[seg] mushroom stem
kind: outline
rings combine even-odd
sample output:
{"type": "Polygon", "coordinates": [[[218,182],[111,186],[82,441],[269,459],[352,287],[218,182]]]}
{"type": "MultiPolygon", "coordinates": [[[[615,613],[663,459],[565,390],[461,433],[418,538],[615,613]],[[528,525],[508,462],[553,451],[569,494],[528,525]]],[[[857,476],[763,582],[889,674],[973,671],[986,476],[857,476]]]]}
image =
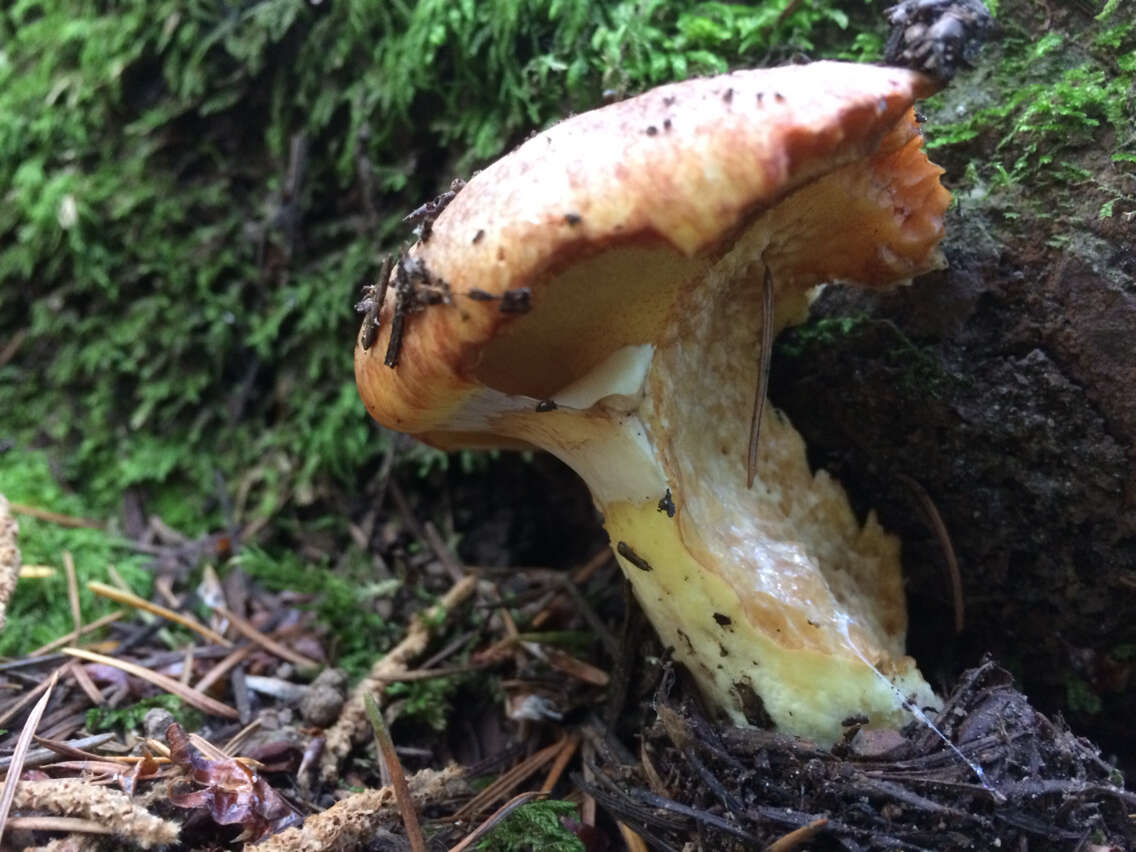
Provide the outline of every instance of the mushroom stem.
{"type": "Polygon", "coordinates": [[[494,412],[487,423],[466,422],[467,429],[485,427],[554,453],[583,476],[597,504],[620,563],[648,617],[713,702],[739,723],[767,721],[827,743],[840,736],[842,719],[863,713],[875,725],[903,723],[908,697],[925,707],[937,701],[903,648],[905,628],[898,541],[884,532],[871,514],[863,525],[854,517],[843,491],[825,472],[810,471],[802,438],[782,416],[757,404],[762,440],[753,462],[754,486],[742,485],[730,450],[744,438],[746,425],[733,416],[753,387],[764,400],[768,359],[737,359],[735,352],[767,351],[774,331],[800,312],[808,294],[777,283],[791,277],[748,260],[768,253],[774,264],[787,249],[775,215],[766,215],[744,235],[731,252],[694,274],[679,290],[678,302],[655,346],[625,347],[555,398],[556,410],[537,410],[537,401],[498,394],[475,408],[494,412]],[[668,490],[676,510],[673,518],[657,507],[668,490]]]}

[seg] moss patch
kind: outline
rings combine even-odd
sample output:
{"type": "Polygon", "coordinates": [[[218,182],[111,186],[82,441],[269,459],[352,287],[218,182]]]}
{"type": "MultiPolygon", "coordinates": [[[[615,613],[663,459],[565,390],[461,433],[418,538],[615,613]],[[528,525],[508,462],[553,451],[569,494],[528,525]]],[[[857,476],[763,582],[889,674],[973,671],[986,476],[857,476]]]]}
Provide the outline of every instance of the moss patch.
{"type": "MultiPolygon", "coordinates": [[[[84,623],[89,623],[120,607],[89,592],[86,587],[88,581],[109,582],[107,566],[113,564],[135,593],[148,597],[151,579],[143,566],[144,559],[123,548],[113,534],[97,529],[71,528],[17,514],[19,526],[18,541],[23,565],[45,565],[56,569],[51,576],[37,579],[26,578],[19,582],[9,603],[6,626],[0,634],[0,656],[17,657],[69,633],[73,628],[63,564],[63,552],[70,552],[74,560],[79,589],[80,607],[84,623]]],[[[56,482],[43,452],[9,452],[0,453],[0,490],[11,501],[80,517],[90,517],[91,507],[78,496],[63,491],[56,482]]]]}
{"type": "Polygon", "coordinates": [[[1095,19],[1085,19],[1067,11],[1061,32],[1033,32],[1026,28],[1036,15],[1018,15],[1015,7],[1002,22],[1004,36],[991,48],[965,86],[956,87],[928,101],[927,147],[940,159],[966,155],[965,176],[955,183],[968,194],[963,200],[988,204],[992,195],[1000,196],[997,204],[1008,218],[1018,218],[1025,203],[1033,215],[1051,216],[1075,211],[1076,202],[1056,192],[1065,209],[1052,208],[1057,186],[1078,187],[1078,199],[1089,189],[1097,200],[1094,213],[1105,218],[1136,209],[1136,101],[1130,87],[1136,68],[1136,24],[1106,9],[1095,19]]]}

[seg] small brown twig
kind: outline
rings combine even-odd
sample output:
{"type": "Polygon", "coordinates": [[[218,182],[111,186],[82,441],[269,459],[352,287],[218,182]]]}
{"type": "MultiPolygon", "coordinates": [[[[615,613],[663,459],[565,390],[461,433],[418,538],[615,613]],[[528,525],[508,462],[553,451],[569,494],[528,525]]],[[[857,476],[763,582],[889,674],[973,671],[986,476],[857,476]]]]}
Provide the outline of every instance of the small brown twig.
{"type": "Polygon", "coordinates": [[[50,688],[67,664],[65,664],[53,671],[50,678],[42,681],[17,700],[2,713],[0,713],[0,727],[4,726],[22,711],[24,707],[36,700],[37,696],[50,688]]]}
{"type": "Polygon", "coordinates": [[[766,264],[764,272],[762,288],[762,316],[760,332],[758,356],[758,373],[751,415],[746,462],[746,489],[752,488],[756,476],[758,448],[761,422],[763,415],[768,388],[771,360],[774,318],[773,313],[773,295],[774,287],[770,268],[766,264]]]}
{"type": "Polygon", "coordinates": [[[10,510],[14,513],[24,515],[66,527],[100,529],[105,527],[104,523],[54,512],[25,504],[9,502],[10,510]]]}
{"type": "Polygon", "coordinates": [[[531,791],[515,796],[486,819],[456,845],[450,848],[449,852],[463,852],[474,843],[479,841],[506,817],[519,807],[530,802],[547,797],[547,793],[531,791]]]}
{"type": "Polygon", "coordinates": [[[18,329],[3,347],[0,347],[0,367],[4,366],[12,360],[25,340],[27,335],[27,329],[18,329]]]}
{"type": "Polygon", "coordinates": [[[765,852],[790,852],[810,840],[828,824],[828,818],[819,818],[811,822],[787,833],[766,847],[765,852]]]}
{"type": "MultiPolygon", "coordinates": [[[[28,653],[25,658],[32,660],[45,655],[72,642],[75,637],[71,634],[67,634],[40,647],[28,653]]],[[[108,614],[84,626],[81,631],[81,635],[86,635],[99,629],[123,617],[125,613],[120,610],[108,614]]]]}
{"type": "Polygon", "coordinates": [[[566,744],[561,740],[536,752],[510,769],[503,773],[490,784],[461,807],[451,818],[454,822],[462,822],[474,817],[491,803],[512,792],[517,786],[525,781],[561,752],[566,744]]]}
{"type": "Polygon", "coordinates": [[[452,581],[458,582],[466,573],[458,560],[451,550],[442,539],[440,534],[432,522],[426,521],[422,528],[427,542],[449,575],[452,581]]]}
{"type": "Polygon", "coordinates": [[[130,662],[79,648],[69,647],[63,649],[64,654],[113,667],[146,681],[162,690],[172,694],[203,712],[224,718],[237,719],[239,714],[235,709],[171,678],[130,662]]]}
{"type": "Polygon", "coordinates": [[[96,595],[130,606],[175,623],[201,636],[209,642],[226,647],[232,647],[232,642],[209,628],[201,624],[196,619],[147,600],[137,595],[97,581],[92,581],[87,584],[88,589],[96,595]]]}
{"type": "Polygon", "coordinates": [[[428,613],[415,616],[412,620],[406,636],[389,652],[373,665],[368,676],[358,683],[344,706],[339,719],[326,733],[326,747],[321,762],[321,777],[326,783],[337,779],[340,762],[350,753],[357,732],[364,729],[366,722],[364,696],[369,694],[382,696],[385,683],[392,681],[392,676],[406,670],[408,663],[423,654],[435,629],[434,625],[439,625],[475,592],[478,580],[472,576],[467,576],[452,587],[428,613]]]}
{"type": "Polygon", "coordinates": [[[934,532],[944,556],[952,598],[954,613],[954,626],[956,634],[961,633],[965,626],[964,598],[961,577],[958,561],[948,530],[937,508],[929,494],[921,484],[910,476],[900,473],[895,476],[913,493],[920,505],[934,532]]]}
{"type": "Polygon", "coordinates": [[[101,692],[87,673],[84,667],[76,660],[66,669],[94,705],[100,706],[106,703],[106,702],[101,692]]]}
{"type": "Polygon", "coordinates": [[[578,734],[573,732],[566,737],[560,751],[557,755],[540,789],[542,793],[550,794],[579,746],[580,738],[578,734]]]}
{"type": "Polygon", "coordinates": [[[72,635],[72,641],[76,643],[82,631],[82,620],[76,571],[74,561],[70,551],[63,550],[62,557],[66,579],[69,605],[72,617],[74,628],[72,635]]]}
{"type": "Polygon", "coordinates": [[[213,611],[227,619],[235,630],[246,638],[279,658],[289,661],[303,669],[319,669],[322,663],[304,656],[296,652],[257,629],[245,619],[223,606],[213,606],[213,611]]]}
{"type": "Polygon", "coordinates": [[[206,692],[230,672],[233,668],[241,663],[256,650],[257,646],[250,644],[238,647],[213,666],[197,683],[194,688],[202,693],[206,692]]]}
{"type": "Polygon", "coordinates": [[[426,852],[426,846],[411,794],[391,737],[374,696],[368,693],[364,698],[367,715],[373,730],[378,756],[382,761],[391,780],[391,784],[404,826],[411,852],[426,852]]]}

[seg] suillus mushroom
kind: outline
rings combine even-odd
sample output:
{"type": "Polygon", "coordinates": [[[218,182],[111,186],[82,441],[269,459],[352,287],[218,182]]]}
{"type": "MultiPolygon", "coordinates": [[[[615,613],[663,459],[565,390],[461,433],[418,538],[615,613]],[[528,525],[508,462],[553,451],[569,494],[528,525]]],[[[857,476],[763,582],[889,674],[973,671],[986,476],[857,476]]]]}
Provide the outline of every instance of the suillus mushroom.
{"type": "Polygon", "coordinates": [[[439,447],[528,447],[550,451],[578,472],[591,491],[620,564],[654,627],[711,701],[738,723],[769,719],[786,731],[830,743],[848,717],[867,717],[873,726],[901,723],[912,707],[935,705],[935,696],[904,649],[906,618],[899,543],[871,515],[858,521],[841,486],[825,472],[810,470],[803,441],[784,416],[763,403],[771,334],[805,318],[813,292],[828,281],[887,289],[942,264],[938,245],[949,196],[922,148],[912,103],[937,89],[936,81],[915,71],[829,61],[686,81],[570,118],[537,135],[469,180],[374,289],[369,324],[356,340],[355,369],[360,396],[376,421],[439,447]]]}

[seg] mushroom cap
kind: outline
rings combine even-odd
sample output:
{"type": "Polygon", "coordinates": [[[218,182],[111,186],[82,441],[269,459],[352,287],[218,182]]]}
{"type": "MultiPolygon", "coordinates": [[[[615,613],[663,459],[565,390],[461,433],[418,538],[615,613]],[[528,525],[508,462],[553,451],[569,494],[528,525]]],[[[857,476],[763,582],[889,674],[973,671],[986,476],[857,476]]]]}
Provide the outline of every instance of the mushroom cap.
{"type": "Polygon", "coordinates": [[[360,394],[370,414],[382,424],[445,447],[509,445],[494,435],[447,430],[447,420],[482,386],[542,399],[586,373],[620,347],[651,341],[663,324],[687,265],[719,256],[760,214],[793,199],[820,177],[869,158],[869,164],[835,194],[809,199],[782,217],[794,234],[785,241],[795,256],[777,266],[778,290],[801,294],[777,323],[803,320],[807,289],[828,280],[850,280],[868,286],[888,286],[938,265],[942,219],[949,197],[937,179],[942,170],[927,161],[911,108],[914,101],[935,91],[937,83],[916,71],[837,62],[742,71],[663,86],[636,97],[570,118],[535,136],[473,177],[436,219],[427,241],[415,244],[407,254],[450,289],[453,306],[430,307],[408,317],[397,370],[384,366],[394,300],[392,287],[380,314],[380,333],[371,347],[355,346],[355,371],[360,394]],[[498,303],[464,297],[472,289],[496,297],[521,287],[531,290],[532,312],[523,318],[500,311],[498,303]]]}

